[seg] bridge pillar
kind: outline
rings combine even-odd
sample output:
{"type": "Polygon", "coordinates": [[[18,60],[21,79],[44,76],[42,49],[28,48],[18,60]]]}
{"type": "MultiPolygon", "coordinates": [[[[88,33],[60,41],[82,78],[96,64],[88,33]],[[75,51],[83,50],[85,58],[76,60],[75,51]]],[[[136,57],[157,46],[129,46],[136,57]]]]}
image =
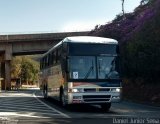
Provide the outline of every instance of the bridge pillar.
{"type": "Polygon", "coordinates": [[[11,90],[11,68],[12,52],[12,44],[8,43],[5,45],[0,46],[0,86],[1,84],[0,88],[3,90],[11,90]]]}
{"type": "Polygon", "coordinates": [[[5,62],[4,61],[2,62],[1,60],[1,69],[0,67],[1,71],[1,75],[0,76],[2,80],[1,81],[1,89],[0,90],[5,90],[5,79],[4,81],[5,77],[5,62]]]}
{"type": "Polygon", "coordinates": [[[1,84],[0,85],[2,86],[0,86],[2,90],[10,90],[11,88],[11,62],[12,61],[9,60],[1,62],[1,69],[0,67],[1,71],[1,75],[0,76],[2,80],[1,79],[1,84]]]}
{"type": "Polygon", "coordinates": [[[1,67],[0,65],[0,70],[1,74],[0,75],[1,81],[0,86],[1,84],[0,88],[3,90],[10,90],[11,88],[11,61],[9,60],[5,60],[7,61],[3,61],[0,63],[1,67]]]}
{"type": "Polygon", "coordinates": [[[12,52],[12,45],[11,44],[7,44],[5,48],[5,62],[4,60],[5,64],[4,68],[5,66],[5,90],[11,90],[11,66],[12,52]]]}
{"type": "Polygon", "coordinates": [[[6,61],[5,62],[5,82],[6,86],[5,84],[5,90],[11,90],[11,62],[12,61],[8,60],[6,61]]]}

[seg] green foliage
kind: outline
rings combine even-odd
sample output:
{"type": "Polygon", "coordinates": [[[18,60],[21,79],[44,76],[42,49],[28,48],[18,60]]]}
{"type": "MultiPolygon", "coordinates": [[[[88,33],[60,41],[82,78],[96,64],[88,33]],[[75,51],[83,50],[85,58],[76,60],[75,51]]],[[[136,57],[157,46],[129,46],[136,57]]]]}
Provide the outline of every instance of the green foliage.
{"type": "Polygon", "coordinates": [[[160,95],[159,91],[160,87],[160,75],[159,77],[160,71],[160,0],[141,0],[141,5],[136,8],[133,13],[125,14],[125,19],[123,19],[123,14],[119,14],[112,22],[105,25],[100,26],[91,32],[90,34],[96,36],[110,37],[118,40],[120,44],[121,63],[122,67],[123,85],[123,91],[125,98],[152,103],[156,102],[156,103],[160,104],[160,95]]]}
{"type": "Polygon", "coordinates": [[[123,54],[123,63],[124,75],[130,78],[143,78],[146,83],[148,82],[148,83],[152,82],[153,83],[157,83],[160,81],[159,79],[160,67],[159,62],[160,64],[160,50],[156,48],[158,47],[150,43],[146,43],[145,41],[137,41],[135,42],[129,42],[125,47],[123,52],[126,52],[121,54],[123,54]]]}
{"type": "Polygon", "coordinates": [[[143,25],[140,30],[134,33],[132,38],[129,40],[131,41],[126,44],[126,53],[122,52],[124,53],[123,55],[129,71],[130,72],[129,74],[126,70],[124,71],[126,76],[137,78],[141,77],[144,79],[145,83],[159,83],[160,81],[159,72],[160,74],[160,36],[160,12],[158,8],[157,11],[155,15],[152,19],[149,20],[145,20],[145,22],[143,22],[143,25]]]}
{"type": "Polygon", "coordinates": [[[143,79],[143,82],[150,84],[153,83],[159,83],[160,81],[159,72],[160,74],[160,19],[160,0],[142,0],[141,5],[137,7],[133,13],[129,13],[125,14],[125,19],[123,19],[123,14],[119,14],[112,22],[108,24],[100,26],[96,30],[92,31],[91,30],[91,35],[114,38],[118,40],[120,44],[120,50],[122,61],[123,76],[129,78],[136,79],[143,79]]]}
{"type": "Polygon", "coordinates": [[[39,63],[31,58],[32,57],[25,56],[25,57],[23,56],[21,57],[15,57],[12,62],[12,66],[11,73],[12,78],[21,78],[22,83],[34,83],[38,78],[39,67],[39,63]]]}
{"type": "Polygon", "coordinates": [[[14,78],[19,78],[20,77],[21,69],[21,57],[14,57],[11,63],[11,77],[14,78]]]}

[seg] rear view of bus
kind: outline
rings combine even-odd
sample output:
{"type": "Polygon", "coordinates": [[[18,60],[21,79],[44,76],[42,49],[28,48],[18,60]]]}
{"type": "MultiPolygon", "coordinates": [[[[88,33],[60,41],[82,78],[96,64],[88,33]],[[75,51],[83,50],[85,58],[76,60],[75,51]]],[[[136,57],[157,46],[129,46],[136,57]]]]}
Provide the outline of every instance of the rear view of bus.
{"type": "Polygon", "coordinates": [[[75,104],[95,104],[99,105],[103,108],[101,109],[109,110],[112,102],[119,102],[121,97],[121,84],[119,64],[119,56],[118,43],[116,40],[112,39],[99,37],[83,36],[79,36],[75,37],[68,37],[63,40],[60,44],[61,50],[61,60],[60,64],[61,64],[62,77],[63,81],[60,83],[59,88],[59,99],[62,103],[62,105],[75,104]]]}

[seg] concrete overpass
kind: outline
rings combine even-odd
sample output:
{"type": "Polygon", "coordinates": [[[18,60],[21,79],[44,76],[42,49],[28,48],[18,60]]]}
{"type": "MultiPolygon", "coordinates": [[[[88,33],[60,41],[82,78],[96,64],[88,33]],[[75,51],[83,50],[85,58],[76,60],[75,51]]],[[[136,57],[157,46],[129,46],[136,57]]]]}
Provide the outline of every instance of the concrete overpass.
{"type": "Polygon", "coordinates": [[[71,32],[53,33],[35,34],[25,34],[7,35],[0,35],[0,56],[1,68],[1,72],[0,77],[1,77],[5,80],[2,80],[2,84],[1,86],[3,90],[10,90],[11,88],[11,80],[10,67],[11,69],[10,61],[11,61],[13,56],[20,55],[26,55],[37,54],[41,54],[45,52],[60,41],[64,38],[70,36],[84,36],[88,35],[89,32],[85,31],[87,32],[71,32]]]}

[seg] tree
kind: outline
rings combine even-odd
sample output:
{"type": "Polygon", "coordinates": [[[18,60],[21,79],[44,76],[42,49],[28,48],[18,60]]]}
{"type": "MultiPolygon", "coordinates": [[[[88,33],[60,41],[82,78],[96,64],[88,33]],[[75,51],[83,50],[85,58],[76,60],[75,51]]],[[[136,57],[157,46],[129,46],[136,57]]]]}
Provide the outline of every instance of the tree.
{"type": "Polygon", "coordinates": [[[32,57],[27,56],[24,56],[20,57],[15,57],[12,62],[12,66],[11,73],[12,78],[21,78],[22,83],[27,83],[28,85],[29,81],[31,83],[35,83],[35,82],[38,78],[39,67],[39,63],[31,58],[32,57]]]}
{"type": "Polygon", "coordinates": [[[21,59],[22,61],[21,57],[14,57],[11,63],[11,78],[20,78],[21,68],[21,59]]]}
{"type": "Polygon", "coordinates": [[[38,63],[30,58],[26,57],[22,57],[21,72],[21,79],[22,81],[27,83],[27,85],[30,81],[31,83],[35,82],[38,77],[39,67],[38,63]]]}

